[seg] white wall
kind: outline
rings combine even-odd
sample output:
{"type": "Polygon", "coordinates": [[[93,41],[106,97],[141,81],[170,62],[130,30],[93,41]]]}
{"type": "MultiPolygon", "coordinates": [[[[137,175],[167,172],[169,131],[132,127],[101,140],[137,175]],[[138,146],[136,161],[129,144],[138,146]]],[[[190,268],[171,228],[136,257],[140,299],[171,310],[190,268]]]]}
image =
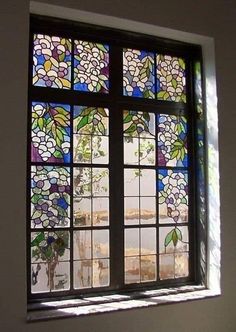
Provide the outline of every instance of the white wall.
{"type": "Polygon", "coordinates": [[[0,329],[4,332],[45,331],[54,330],[70,332],[78,329],[82,332],[116,332],[120,331],[129,332],[179,331],[194,332],[236,331],[235,307],[234,309],[236,266],[235,262],[236,206],[234,199],[235,195],[233,190],[236,185],[236,178],[234,174],[236,155],[234,149],[234,142],[236,138],[235,122],[236,118],[234,73],[236,73],[236,48],[235,43],[236,23],[236,6],[235,1],[190,0],[162,2],[155,0],[101,0],[97,1],[79,0],[57,0],[46,1],[54,4],[70,6],[78,9],[116,16],[214,37],[216,45],[216,64],[219,105],[221,186],[222,246],[222,297],[193,302],[87,317],[26,324],[25,234],[25,214],[26,120],[27,98],[28,25],[29,5],[28,0],[6,0],[0,7],[1,22],[0,27],[1,44],[0,53],[0,77],[1,115],[0,124],[1,168],[2,184],[1,188],[0,251],[1,268],[0,275],[0,329]]]}

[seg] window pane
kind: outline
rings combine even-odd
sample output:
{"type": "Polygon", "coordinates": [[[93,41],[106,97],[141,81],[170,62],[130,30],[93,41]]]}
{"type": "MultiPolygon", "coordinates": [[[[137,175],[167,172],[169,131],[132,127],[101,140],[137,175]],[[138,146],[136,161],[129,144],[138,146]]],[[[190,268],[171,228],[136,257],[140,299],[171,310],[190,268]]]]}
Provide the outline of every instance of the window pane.
{"type": "Polygon", "coordinates": [[[132,256],[139,255],[140,248],[139,233],[139,229],[137,228],[133,228],[131,229],[125,229],[125,256],[132,256]]]}
{"type": "Polygon", "coordinates": [[[181,58],[174,57],[167,55],[162,55],[158,54],[156,58],[157,64],[156,75],[157,73],[157,100],[164,100],[178,102],[186,102],[186,82],[185,65],[185,61],[181,58]]]}
{"type": "Polygon", "coordinates": [[[74,208],[74,226],[76,227],[87,226],[91,226],[91,219],[92,221],[91,212],[91,199],[89,198],[74,198],[73,206],[74,208]]]}
{"type": "Polygon", "coordinates": [[[136,283],[140,282],[140,260],[139,256],[137,256],[132,257],[126,257],[125,260],[125,283],[127,284],[132,283],[136,283]]]}
{"type": "Polygon", "coordinates": [[[180,226],[178,227],[160,227],[159,234],[159,252],[162,253],[174,253],[187,252],[189,249],[189,242],[188,227],[186,226],[180,226]]]}
{"type": "Polygon", "coordinates": [[[156,197],[140,197],[140,223],[143,224],[155,224],[156,222],[156,197]]]}
{"type": "Polygon", "coordinates": [[[32,102],[32,113],[31,136],[32,141],[31,146],[31,161],[36,162],[70,162],[70,106],[68,105],[43,103],[39,102],[32,102]]]}
{"type": "Polygon", "coordinates": [[[159,166],[172,166],[185,167],[188,165],[187,154],[187,121],[185,117],[172,115],[168,115],[160,114],[158,117],[158,160],[159,166]]]}
{"type": "Polygon", "coordinates": [[[55,227],[69,227],[70,223],[70,175],[69,168],[53,166],[32,166],[31,171],[31,228],[35,228],[42,227],[46,228],[55,227]]]}
{"type": "Polygon", "coordinates": [[[79,40],[75,40],[74,49],[74,89],[80,91],[97,92],[108,93],[109,89],[109,46],[104,44],[96,43],[85,41],[79,40]]]}
{"type": "Polygon", "coordinates": [[[34,34],[33,55],[33,85],[37,86],[57,88],[64,89],[71,89],[71,39],[62,38],[57,36],[51,36],[39,34],[34,34]]]}
{"type": "Polygon", "coordinates": [[[156,279],[156,255],[148,255],[146,256],[141,256],[141,282],[146,282],[155,281],[156,279]]]}
{"type": "Polygon", "coordinates": [[[109,148],[108,144],[109,124],[109,114],[108,109],[99,107],[97,108],[93,107],[79,106],[74,106],[73,125],[73,131],[74,135],[73,139],[74,149],[73,156],[74,154],[74,162],[84,163],[88,163],[107,164],[108,162],[109,154],[108,150],[109,148]]]}
{"type": "Polygon", "coordinates": [[[129,96],[147,98],[155,98],[155,90],[154,67],[154,53],[139,50],[124,48],[123,51],[123,93],[125,96],[129,96]]]}
{"type": "Polygon", "coordinates": [[[75,231],[74,234],[74,245],[73,250],[74,248],[74,259],[91,259],[91,231],[89,230],[84,230],[80,231],[75,231]]]}
{"type": "Polygon", "coordinates": [[[160,223],[169,223],[188,222],[188,175],[187,171],[181,171],[163,170],[159,170],[159,178],[158,182],[159,192],[159,219],[160,223]]]}

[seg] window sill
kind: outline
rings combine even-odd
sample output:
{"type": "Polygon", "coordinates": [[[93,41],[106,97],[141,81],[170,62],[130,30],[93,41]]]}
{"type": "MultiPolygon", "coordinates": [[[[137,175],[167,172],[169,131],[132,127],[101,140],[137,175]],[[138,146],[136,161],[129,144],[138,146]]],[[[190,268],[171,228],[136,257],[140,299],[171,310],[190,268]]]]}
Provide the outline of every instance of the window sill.
{"type": "Polygon", "coordinates": [[[102,313],[114,312],[116,311],[151,307],[166,304],[176,303],[201,299],[219,296],[219,292],[214,291],[207,289],[203,286],[184,286],[182,287],[148,291],[137,292],[127,295],[113,295],[94,297],[84,297],[83,299],[48,302],[43,302],[36,307],[41,309],[35,309],[35,305],[30,305],[28,309],[27,320],[29,322],[62,318],[68,318],[87,315],[102,313]]]}

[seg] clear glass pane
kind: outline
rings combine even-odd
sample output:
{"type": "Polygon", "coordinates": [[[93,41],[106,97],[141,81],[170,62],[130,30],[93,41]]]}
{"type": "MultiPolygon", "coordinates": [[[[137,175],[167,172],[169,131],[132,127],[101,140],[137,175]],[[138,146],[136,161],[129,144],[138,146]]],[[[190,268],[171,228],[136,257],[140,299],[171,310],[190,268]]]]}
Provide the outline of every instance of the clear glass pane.
{"type": "Polygon", "coordinates": [[[93,258],[105,258],[109,257],[109,231],[107,230],[94,230],[93,232],[92,230],[93,248],[93,258]]]}
{"type": "Polygon", "coordinates": [[[126,257],[125,260],[125,282],[126,284],[135,283],[139,283],[140,281],[140,261],[139,256],[135,256],[137,257],[126,257]]]}
{"type": "Polygon", "coordinates": [[[155,170],[147,169],[141,169],[140,172],[140,196],[155,196],[156,194],[156,172],[155,170]]]}
{"type": "Polygon", "coordinates": [[[95,259],[97,260],[93,260],[93,287],[100,287],[109,286],[109,273],[109,259],[95,259]]]}
{"type": "Polygon", "coordinates": [[[141,256],[141,282],[146,282],[155,281],[156,279],[156,256],[154,255],[151,255],[147,256],[141,256]]]}
{"type": "Polygon", "coordinates": [[[92,186],[93,196],[109,196],[109,172],[108,168],[93,168],[92,171],[92,186]]]}
{"type": "Polygon", "coordinates": [[[123,51],[123,93],[125,96],[129,96],[147,98],[155,98],[155,90],[154,67],[154,53],[138,50],[125,48],[123,51]]]}
{"type": "Polygon", "coordinates": [[[130,225],[135,224],[139,224],[139,197],[126,197],[124,202],[125,216],[125,224],[130,225]]]}
{"type": "Polygon", "coordinates": [[[91,199],[89,198],[78,198],[74,199],[74,226],[77,227],[90,226],[91,224],[91,199]]]}
{"type": "Polygon", "coordinates": [[[44,263],[38,263],[36,264],[31,264],[31,293],[38,293],[49,292],[50,290],[49,279],[48,281],[47,271],[48,265],[44,263]]]}
{"type": "Polygon", "coordinates": [[[156,161],[155,154],[156,156],[156,148],[155,141],[154,139],[144,138],[140,138],[139,143],[139,161],[140,165],[147,165],[145,166],[151,165],[155,165],[156,161]]]}
{"type": "Polygon", "coordinates": [[[73,238],[74,244],[74,251],[73,256],[74,254],[74,259],[80,259],[82,260],[91,258],[91,231],[89,230],[84,230],[80,231],[74,231],[74,240],[73,238]]]}
{"type": "Polygon", "coordinates": [[[150,227],[152,228],[147,227],[149,228],[141,228],[140,230],[141,234],[141,255],[146,255],[155,254],[156,252],[156,228],[150,227]]]}
{"type": "Polygon", "coordinates": [[[33,51],[33,85],[37,86],[46,87],[58,88],[63,89],[71,89],[71,39],[62,38],[57,36],[51,36],[39,34],[34,34],[33,51]]]}
{"type": "Polygon", "coordinates": [[[42,227],[46,228],[57,227],[69,227],[70,221],[70,172],[69,168],[53,166],[32,166],[31,169],[31,228],[37,228],[42,227]]]}
{"type": "Polygon", "coordinates": [[[143,224],[155,224],[156,222],[156,197],[140,197],[140,223],[143,224]]]}
{"type": "Polygon", "coordinates": [[[159,193],[159,217],[160,223],[169,223],[188,222],[188,175],[187,171],[159,170],[159,177],[158,181],[159,193]]]}
{"type": "Polygon", "coordinates": [[[139,240],[139,229],[137,228],[134,228],[130,229],[125,229],[125,256],[132,256],[139,255],[139,245],[140,247],[139,240]]]}
{"type": "Polygon", "coordinates": [[[92,163],[103,164],[108,164],[108,160],[109,154],[108,156],[109,146],[109,142],[108,137],[102,136],[93,136],[92,139],[92,163]]]}
{"type": "Polygon", "coordinates": [[[58,291],[69,290],[70,288],[70,266],[69,262],[60,262],[56,265],[53,279],[50,283],[51,289],[53,291],[58,291]]]}
{"type": "Polygon", "coordinates": [[[139,161],[139,140],[138,138],[128,137],[124,137],[124,164],[133,165],[137,165],[139,161]]]}
{"type": "Polygon", "coordinates": [[[107,198],[95,198],[92,200],[93,204],[93,226],[105,226],[109,224],[109,199],[107,198]]]}
{"type": "Polygon", "coordinates": [[[74,89],[81,91],[96,92],[109,93],[109,46],[104,44],[95,43],[86,41],[79,40],[75,40],[74,47],[74,89]]]}
{"type": "Polygon", "coordinates": [[[175,257],[175,276],[176,278],[181,277],[187,277],[189,274],[189,257],[188,253],[183,253],[179,254],[176,254],[175,257]]]}
{"type": "Polygon", "coordinates": [[[136,169],[124,169],[124,195],[127,196],[138,196],[139,194],[139,178],[140,170],[136,169]]]}
{"type": "Polygon", "coordinates": [[[159,256],[159,260],[160,264],[159,267],[159,271],[160,275],[159,276],[161,280],[166,279],[170,279],[174,278],[175,274],[175,259],[173,254],[163,254],[159,256]]]}
{"type": "Polygon", "coordinates": [[[73,169],[74,173],[74,197],[75,198],[79,197],[80,198],[84,196],[91,196],[92,192],[91,191],[92,184],[91,186],[91,168],[79,168],[79,167],[73,169]]]}
{"type": "Polygon", "coordinates": [[[157,66],[156,72],[157,76],[157,100],[165,100],[177,102],[186,102],[186,82],[185,65],[185,61],[181,58],[176,57],[167,55],[162,55],[158,54],[156,58],[157,66]]]}
{"type": "Polygon", "coordinates": [[[171,166],[186,167],[188,166],[187,151],[187,118],[180,116],[160,114],[158,117],[158,162],[159,166],[171,166]]]}
{"type": "Polygon", "coordinates": [[[74,272],[74,289],[86,288],[90,288],[92,285],[92,261],[90,260],[83,260],[81,261],[74,261],[74,266],[73,264],[74,272]]]}
{"type": "Polygon", "coordinates": [[[73,158],[74,162],[79,163],[91,163],[92,155],[92,140],[90,135],[80,135],[74,134],[73,137],[73,158]]]}

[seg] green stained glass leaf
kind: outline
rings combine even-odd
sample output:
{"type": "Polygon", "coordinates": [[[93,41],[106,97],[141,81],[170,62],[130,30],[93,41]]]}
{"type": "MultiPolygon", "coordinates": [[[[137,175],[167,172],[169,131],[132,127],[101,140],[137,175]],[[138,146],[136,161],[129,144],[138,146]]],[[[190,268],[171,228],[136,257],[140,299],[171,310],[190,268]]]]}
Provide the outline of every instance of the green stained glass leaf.
{"type": "Polygon", "coordinates": [[[80,121],[78,124],[77,129],[78,131],[86,125],[88,124],[88,121],[89,117],[88,116],[84,116],[80,121]]]}
{"type": "Polygon", "coordinates": [[[54,120],[62,126],[65,127],[67,127],[67,122],[66,124],[67,119],[64,115],[60,114],[54,116],[54,120]]]}
{"type": "Polygon", "coordinates": [[[179,239],[178,240],[178,235],[176,231],[176,230],[175,228],[172,232],[172,240],[175,247],[176,247],[177,244],[179,239]]]}
{"type": "Polygon", "coordinates": [[[126,134],[133,133],[137,128],[138,127],[134,124],[131,124],[125,131],[126,134]]]}
{"type": "Polygon", "coordinates": [[[182,233],[179,228],[176,228],[175,230],[178,240],[182,241],[182,233]]]}
{"type": "Polygon", "coordinates": [[[179,64],[183,70],[184,68],[185,70],[185,63],[182,58],[179,58],[179,64]]]}
{"type": "Polygon", "coordinates": [[[102,122],[100,121],[98,124],[98,128],[101,134],[104,135],[106,134],[106,131],[104,126],[102,122]]]}
{"type": "Polygon", "coordinates": [[[57,158],[62,158],[63,156],[61,152],[62,151],[57,150],[54,152],[54,156],[57,158]]]}
{"type": "Polygon", "coordinates": [[[32,248],[34,246],[38,246],[45,238],[45,237],[44,233],[41,233],[37,235],[35,239],[31,242],[31,243],[32,248]]]}
{"type": "Polygon", "coordinates": [[[99,114],[105,117],[107,117],[108,116],[105,110],[103,109],[105,108],[98,108],[97,110],[99,114]]]}
{"type": "Polygon", "coordinates": [[[169,245],[172,240],[174,230],[172,230],[166,235],[164,244],[166,248],[168,245],[169,245]]]}
{"type": "Polygon", "coordinates": [[[132,121],[132,117],[133,119],[132,115],[128,114],[129,115],[125,116],[123,121],[124,123],[128,123],[128,122],[132,121]]]}

